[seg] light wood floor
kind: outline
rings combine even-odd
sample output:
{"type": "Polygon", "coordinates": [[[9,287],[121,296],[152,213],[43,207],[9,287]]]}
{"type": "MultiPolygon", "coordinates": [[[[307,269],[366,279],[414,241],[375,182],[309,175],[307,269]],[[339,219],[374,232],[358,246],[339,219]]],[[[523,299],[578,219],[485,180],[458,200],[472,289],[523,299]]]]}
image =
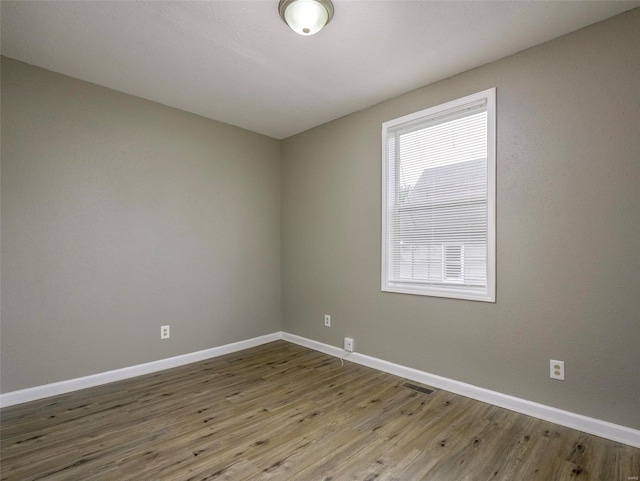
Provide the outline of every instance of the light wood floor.
{"type": "Polygon", "coordinates": [[[640,474],[640,450],[442,391],[425,394],[403,387],[407,380],[337,359],[280,340],[257,348],[158,373],[3,409],[1,413],[1,480],[81,480],[302,480],[307,481],[376,480],[431,481],[492,480],[564,480],[625,481],[640,474]]]}

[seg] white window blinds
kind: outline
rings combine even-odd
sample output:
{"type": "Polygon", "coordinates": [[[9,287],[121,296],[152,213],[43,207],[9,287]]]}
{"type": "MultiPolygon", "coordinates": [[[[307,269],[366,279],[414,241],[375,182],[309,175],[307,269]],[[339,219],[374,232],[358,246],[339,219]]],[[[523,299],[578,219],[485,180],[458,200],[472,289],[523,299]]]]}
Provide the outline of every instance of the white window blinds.
{"type": "Polygon", "coordinates": [[[382,290],[389,291],[490,301],[494,301],[495,231],[495,90],[492,89],[383,124],[383,269],[382,290]]]}

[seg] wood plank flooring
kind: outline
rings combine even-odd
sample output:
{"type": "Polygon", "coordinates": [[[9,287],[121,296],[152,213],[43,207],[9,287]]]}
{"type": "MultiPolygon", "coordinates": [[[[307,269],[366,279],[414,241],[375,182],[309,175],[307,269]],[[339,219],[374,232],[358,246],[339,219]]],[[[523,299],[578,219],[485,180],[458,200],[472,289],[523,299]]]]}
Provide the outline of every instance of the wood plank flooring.
{"type": "Polygon", "coordinates": [[[220,480],[380,481],[561,480],[626,481],[640,475],[640,450],[443,391],[426,394],[404,387],[406,380],[350,363],[283,341],[279,341],[245,351],[149,375],[3,409],[0,413],[1,479],[6,481],[65,480],[169,480],[173,481],[220,480]]]}

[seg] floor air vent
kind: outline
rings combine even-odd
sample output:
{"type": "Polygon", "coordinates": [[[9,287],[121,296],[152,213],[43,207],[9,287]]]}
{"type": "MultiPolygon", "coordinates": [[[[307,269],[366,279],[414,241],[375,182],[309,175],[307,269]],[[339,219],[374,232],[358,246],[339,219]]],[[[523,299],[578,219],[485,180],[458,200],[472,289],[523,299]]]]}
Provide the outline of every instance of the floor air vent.
{"type": "Polygon", "coordinates": [[[409,389],[425,394],[429,394],[433,393],[433,390],[413,384],[409,383],[405,383],[403,386],[409,389]]]}

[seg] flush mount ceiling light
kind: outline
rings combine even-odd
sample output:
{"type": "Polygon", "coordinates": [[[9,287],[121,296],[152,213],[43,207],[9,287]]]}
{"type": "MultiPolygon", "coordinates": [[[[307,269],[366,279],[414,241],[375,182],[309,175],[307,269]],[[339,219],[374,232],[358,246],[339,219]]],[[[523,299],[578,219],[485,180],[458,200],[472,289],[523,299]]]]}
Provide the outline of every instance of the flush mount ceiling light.
{"type": "Polygon", "coordinates": [[[332,19],[334,10],[333,5],[330,0],[280,0],[278,8],[280,16],[289,26],[292,30],[300,35],[307,36],[313,35],[321,30],[332,19]]]}

